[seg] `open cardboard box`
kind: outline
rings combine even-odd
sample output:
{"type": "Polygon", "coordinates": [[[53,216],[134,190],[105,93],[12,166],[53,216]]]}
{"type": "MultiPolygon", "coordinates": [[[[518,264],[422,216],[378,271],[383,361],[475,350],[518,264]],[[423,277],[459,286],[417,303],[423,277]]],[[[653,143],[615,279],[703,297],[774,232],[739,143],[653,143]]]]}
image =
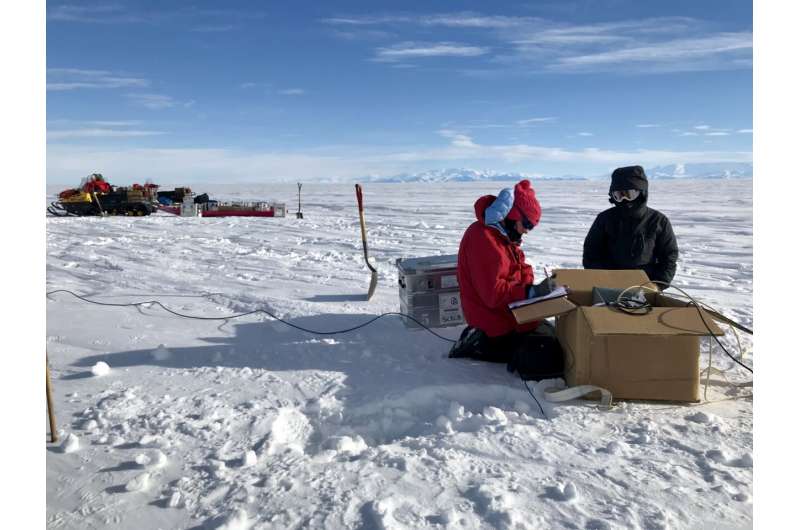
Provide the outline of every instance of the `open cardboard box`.
{"type": "Polygon", "coordinates": [[[556,317],[556,334],[565,353],[566,381],[569,386],[591,384],[608,389],[616,399],[630,399],[684,401],[699,401],[699,368],[700,336],[723,335],[710,313],[702,310],[702,319],[696,306],[687,306],[687,302],[659,293],[647,292],[646,296],[653,308],[648,314],[631,315],[607,306],[591,306],[593,286],[620,289],[647,284],[650,280],[642,270],[603,270],[561,269],[553,272],[557,284],[569,287],[570,293],[568,299],[575,308],[556,317]]]}

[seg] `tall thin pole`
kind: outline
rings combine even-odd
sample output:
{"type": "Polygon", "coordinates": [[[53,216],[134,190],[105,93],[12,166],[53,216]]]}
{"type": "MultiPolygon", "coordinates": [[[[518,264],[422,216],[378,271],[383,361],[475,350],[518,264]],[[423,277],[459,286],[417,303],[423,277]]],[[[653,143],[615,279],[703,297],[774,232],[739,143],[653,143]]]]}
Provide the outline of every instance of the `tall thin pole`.
{"type": "Polygon", "coordinates": [[[52,388],[48,356],[46,354],[46,392],[48,413],[51,437],[51,443],[54,443],[58,441],[58,436],[56,430],[56,424],[54,412],[52,393],[52,388]]]}
{"type": "Polygon", "coordinates": [[[298,187],[298,211],[296,212],[296,216],[298,219],[302,219],[303,215],[301,211],[301,191],[302,185],[301,183],[297,183],[298,187]]]}

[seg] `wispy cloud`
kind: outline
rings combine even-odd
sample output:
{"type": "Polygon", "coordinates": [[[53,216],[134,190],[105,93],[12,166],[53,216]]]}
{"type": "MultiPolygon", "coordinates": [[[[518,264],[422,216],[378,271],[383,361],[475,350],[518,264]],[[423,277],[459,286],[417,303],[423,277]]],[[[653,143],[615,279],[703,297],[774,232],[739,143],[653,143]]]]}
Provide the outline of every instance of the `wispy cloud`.
{"type": "Polygon", "coordinates": [[[530,118],[516,121],[517,126],[525,127],[541,123],[552,122],[557,120],[557,117],[536,117],[530,118]]]}
{"type": "Polygon", "coordinates": [[[455,28],[496,29],[505,29],[528,26],[540,20],[532,17],[504,16],[493,16],[472,12],[461,12],[457,13],[444,13],[418,16],[404,15],[392,15],[344,16],[324,18],[320,21],[326,25],[359,27],[364,26],[397,26],[401,25],[424,26],[439,26],[455,28]]]}
{"type": "Polygon", "coordinates": [[[240,88],[245,89],[251,89],[256,88],[269,89],[272,87],[272,83],[266,82],[259,82],[247,81],[249,82],[244,82],[239,85],[240,88]]]}
{"type": "Polygon", "coordinates": [[[69,127],[73,128],[82,127],[109,127],[113,128],[122,127],[131,127],[138,126],[142,124],[141,120],[91,120],[87,121],[83,120],[59,119],[49,119],[46,124],[48,129],[55,127],[69,127]]]}
{"type": "Polygon", "coordinates": [[[642,19],[628,20],[589,24],[564,24],[540,19],[536,19],[537,24],[525,27],[525,36],[512,41],[519,45],[550,45],[579,48],[588,45],[608,46],[613,45],[628,45],[642,39],[653,39],[668,35],[684,32],[699,25],[697,21],[684,17],[655,17],[642,19]]]}
{"type": "Polygon", "coordinates": [[[149,86],[149,80],[103,70],[95,70],[68,68],[52,68],[47,70],[48,79],[46,88],[50,91],[63,91],[81,89],[103,89],[145,87],[149,86]]]}
{"type": "Polygon", "coordinates": [[[239,85],[240,88],[245,89],[251,89],[258,88],[266,90],[270,92],[274,92],[280,95],[289,96],[299,96],[307,94],[307,90],[302,88],[294,87],[276,90],[273,89],[273,84],[266,82],[244,82],[239,85]]]}
{"type": "Polygon", "coordinates": [[[128,127],[140,125],[142,122],[139,120],[94,120],[86,122],[87,124],[102,127],[128,127]]]}
{"type": "Polygon", "coordinates": [[[83,128],[79,129],[67,129],[47,131],[47,140],[62,140],[67,139],[90,138],[96,139],[103,138],[123,138],[153,136],[166,134],[164,131],[123,129],[101,128],[83,128]]]}
{"type": "Polygon", "coordinates": [[[385,47],[376,49],[374,60],[380,62],[386,62],[401,61],[418,58],[443,57],[473,57],[483,55],[489,52],[489,48],[478,46],[474,46],[449,42],[430,43],[408,42],[404,42],[385,47]]]}
{"type": "Polygon", "coordinates": [[[437,132],[444,137],[450,139],[451,144],[455,147],[464,148],[469,148],[476,147],[476,144],[473,142],[471,137],[467,135],[460,132],[448,129],[442,129],[437,132]]]}
{"type": "Polygon", "coordinates": [[[502,64],[520,62],[542,68],[547,71],[562,73],[577,73],[620,70],[627,73],[656,73],[750,67],[752,59],[752,32],[720,32],[710,29],[705,22],[686,17],[658,17],[593,24],[561,25],[549,22],[538,28],[532,28],[530,35],[512,40],[515,49],[505,57],[497,57],[502,64]]]}
{"type": "Polygon", "coordinates": [[[114,4],[81,5],[67,4],[48,6],[47,13],[47,19],[51,21],[62,22],[91,23],[122,23],[141,22],[145,20],[142,16],[133,13],[129,11],[123,6],[114,4]]]}
{"type": "Polygon", "coordinates": [[[692,126],[692,130],[688,131],[683,131],[679,129],[673,129],[673,131],[681,136],[698,136],[700,135],[714,137],[729,136],[731,132],[729,129],[715,127],[705,124],[692,126]]]}
{"type": "Polygon", "coordinates": [[[637,124],[636,127],[639,128],[657,128],[662,126],[658,124],[645,123],[647,124],[637,124]]]}
{"type": "MultiPolygon", "coordinates": [[[[716,31],[707,22],[687,17],[657,17],[590,24],[566,24],[537,17],[519,16],[494,16],[470,12],[408,16],[386,15],[335,17],[321,20],[324,24],[346,30],[368,28],[372,31],[391,31],[410,37],[429,35],[433,26],[472,32],[465,35],[481,44],[461,43],[454,46],[467,51],[440,54],[482,58],[487,72],[517,74],[521,72],[584,73],[619,70],[629,73],[656,73],[741,68],[752,68],[752,31],[724,32],[716,31]]],[[[422,50],[415,56],[413,49],[435,48],[435,45],[417,45],[408,37],[403,43],[377,48],[376,57],[388,63],[397,54],[405,53],[407,57],[425,56],[422,50]]],[[[473,68],[464,72],[472,75],[481,75],[482,70],[473,68]]]]}
{"type": "Polygon", "coordinates": [[[511,162],[523,160],[543,160],[557,162],[600,162],[616,164],[626,163],[634,159],[643,164],[706,162],[752,162],[752,152],[643,150],[619,151],[591,148],[575,150],[566,148],[521,144],[482,145],[474,142],[472,138],[463,134],[452,134],[449,149],[438,151],[441,156],[454,155],[467,159],[483,158],[488,159],[494,158],[511,162]]]}
{"type": "Polygon", "coordinates": [[[97,120],[81,121],[61,119],[47,121],[47,140],[88,139],[127,138],[166,135],[165,131],[136,128],[142,125],[141,120],[97,120]]]}
{"type": "Polygon", "coordinates": [[[504,29],[524,27],[540,23],[541,19],[530,17],[502,16],[489,16],[476,13],[466,12],[460,13],[432,15],[433,16],[420,17],[418,20],[421,25],[432,26],[442,26],[456,28],[504,29]]]}
{"type": "Polygon", "coordinates": [[[235,30],[238,26],[231,24],[218,24],[216,25],[204,25],[193,27],[190,31],[194,32],[207,33],[214,33],[227,32],[235,30]]]}
{"type": "Polygon", "coordinates": [[[168,22],[179,22],[190,31],[228,31],[235,28],[238,24],[229,24],[228,21],[240,22],[267,17],[266,13],[253,9],[201,8],[190,5],[171,9],[169,3],[165,3],[166,7],[155,9],[137,9],[133,6],[119,3],[93,4],[79,4],[48,5],[47,14],[48,21],[62,23],[97,24],[158,24],[168,22]]]}
{"type": "Polygon", "coordinates": [[[418,20],[417,17],[388,15],[382,16],[345,16],[324,18],[320,20],[323,24],[346,26],[360,26],[381,25],[414,22],[418,20]]]}
{"type": "Polygon", "coordinates": [[[740,129],[736,131],[738,132],[736,133],[745,134],[752,134],[754,130],[750,129],[740,129]]]}
{"type": "Polygon", "coordinates": [[[607,51],[562,57],[548,67],[553,70],[570,71],[585,69],[592,70],[614,66],[626,66],[646,64],[653,71],[670,71],[714,68],[715,61],[730,58],[740,58],[742,53],[752,53],[752,33],[748,32],[739,33],[724,33],[701,38],[674,39],[657,43],[627,47],[607,51]]]}
{"type": "Polygon", "coordinates": [[[578,132],[577,135],[583,137],[590,137],[594,136],[594,134],[590,132],[578,132]]]}
{"type": "Polygon", "coordinates": [[[344,30],[342,29],[334,29],[330,32],[335,36],[342,39],[351,41],[364,40],[373,40],[371,41],[386,40],[397,37],[395,33],[381,30],[363,28],[362,27],[344,30]]]}
{"type": "Polygon", "coordinates": [[[183,101],[179,101],[170,96],[166,95],[150,93],[131,93],[126,95],[134,104],[140,106],[153,110],[157,110],[178,107],[190,107],[194,104],[194,100],[183,101]]]}

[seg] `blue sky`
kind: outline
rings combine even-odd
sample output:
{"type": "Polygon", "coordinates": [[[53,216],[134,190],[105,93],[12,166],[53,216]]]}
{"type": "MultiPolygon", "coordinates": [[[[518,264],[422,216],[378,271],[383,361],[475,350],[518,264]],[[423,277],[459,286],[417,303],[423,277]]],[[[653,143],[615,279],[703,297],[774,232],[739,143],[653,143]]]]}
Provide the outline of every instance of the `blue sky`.
{"type": "Polygon", "coordinates": [[[752,161],[752,3],[735,1],[671,2],[605,1],[555,2],[279,2],[123,1],[115,2],[47,2],[47,182],[72,183],[97,170],[119,184],[150,178],[156,181],[255,181],[336,178],[344,179],[457,167],[547,175],[600,175],[620,165],[752,161]]]}

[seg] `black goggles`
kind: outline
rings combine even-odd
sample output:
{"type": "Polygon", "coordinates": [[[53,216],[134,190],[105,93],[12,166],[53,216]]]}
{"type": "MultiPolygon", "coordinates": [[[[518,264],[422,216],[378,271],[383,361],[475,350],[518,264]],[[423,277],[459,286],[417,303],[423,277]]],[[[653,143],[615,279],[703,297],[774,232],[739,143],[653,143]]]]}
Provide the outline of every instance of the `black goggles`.
{"type": "Polygon", "coordinates": [[[535,225],[524,215],[522,215],[522,217],[521,222],[523,227],[527,230],[531,230],[533,229],[535,225]]]}
{"type": "Polygon", "coordinates": [[[637,199],[640,194],[640,190],[634,189],[627,190],[616,190],[611,192],[611,195],[614,201],[618,202],[629,201],[633,201],[637,199]]]}

